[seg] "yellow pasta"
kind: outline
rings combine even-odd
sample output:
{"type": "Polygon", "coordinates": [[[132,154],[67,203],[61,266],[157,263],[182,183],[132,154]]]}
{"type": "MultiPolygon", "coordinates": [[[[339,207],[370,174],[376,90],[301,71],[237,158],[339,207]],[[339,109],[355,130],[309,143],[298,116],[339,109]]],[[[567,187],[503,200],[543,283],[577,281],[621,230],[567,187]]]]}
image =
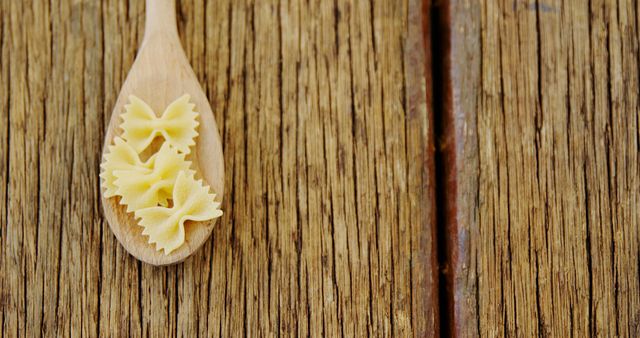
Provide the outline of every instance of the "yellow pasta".
{"type": "Polygon", "coordinates": [[[186,157],[195,142],[198,113],[193,111],[194,105],[189,102],[189,96],[185,95],[177,99],[167,107],[161,117],[157,117],[148,104],[131,94],[120,126],[123,131],[122,137],[114,137],[114,144],[108,146],[108,152],[104,157],[101,166],[103,170],[100,175],[105,198],[120,196],[120,204],[125,205],[128,212],[134,212],[140,226],[144,227],[143,234],[149,237],[149,244],[156,244],[157,251],[164,250],[166,256],[185,243],[184,223],[188,220],[195,221],[206,221],[223,215],[218,203],[214,201],[215,195],[209,192],[210,188],[203,181],[194,179],[195,171],[190,169],[191,162],[187,161],[186,157]],[[165,138],[159,150],[144,162],[140,159],[140,155],[154,140],[158,136],[165,138]]]}
{"type": "Polygon", "coordinates": [[[196,128],[199,124],[196,120],[198,113],[193,111],[195,105],[189,102],[189,95],[185,94],[170,104],[165,110],[161,117],[157,117],[151,108],[145,102],[133,95],[128,96],[130,103],[125,106],[126,112],[121,116],[123,120],[121,127],[123,131],[123,138],[139,153],[149,146],[155,137],[160,135],[164,137],[165,141],[180,151],[186,154],[190,153],[190,146],[195,144],[194,138],[198,135],[196,128]]]}
{"type": "Polygon", "coordinates": [[[131,212],[144,208],[155,206],[159,204],[167,205],[167,199],[172,195],[174,183],[179,172],[184,171],[190,173],[194,173],[189,168],[191,163],[185,160],[185,154],[179,152],[167,143],[164,143],[160,149],[154,156],[153,166],[147,171],[142,171],[137,168],[131,169],[117,170],[113,171],[113,175],[117,178],[114,183],[117,188],[116,194],[122,197],[120,203],[127,206],[127,212],[131,212]]]}
{"type": "Polygon", "coordinates": [[[115,137],[113,145],[108,146],[109,151],[104,157],[101,167],[103,170],[100,176],[103,180],[102,185],[105,190],[104,195],[105,199],[116,195],[117,187],[115,184],[116,177],[114,175],[114,171],[119,170],[133,170],[142,173],[146,173],[151,172],[151,168],[153,165],[155,156],[153,156],[144,163],[140,160],[138,154],[129,144],[119,137],[115,137]]]}
{"type": "Polygon", "coordinates": [[[219,208],[220,204],[214,201],[215,195],[209,192],[209,187],[203,184],[202,180],[195,180],[193,174],[186,171],[181,171],[176,179],[173,191],[173,206],[169,208],[165,207],[153,207],[137,210],[134,215],[140,219],[139,224],[144,227],[143,234],[149,236],[149,244],[156,243],[156,250],[164,250],[164,254],[169,254],[183,244],[185,240],[184,222],[188,220],[197,221],[205,221],[222,216],[222,212],[219,208]]]}

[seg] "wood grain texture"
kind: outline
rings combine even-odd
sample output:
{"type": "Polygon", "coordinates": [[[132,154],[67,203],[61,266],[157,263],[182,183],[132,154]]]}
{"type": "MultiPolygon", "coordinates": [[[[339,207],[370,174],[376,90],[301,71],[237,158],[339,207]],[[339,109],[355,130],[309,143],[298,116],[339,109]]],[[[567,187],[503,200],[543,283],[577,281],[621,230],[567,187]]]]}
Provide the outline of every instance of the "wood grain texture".
{"type": "Polygon", "coordinates": [[[450,28],[448,53],[450,66],[446,76],[449,83],[447,118],[454,133],[442,143],[447,159],[450,186],[457,194],[447,200],[450,213],[447,222],[450,239],[450,270],[451,330],[457,336],[640,336],[639,215],[637,208],[640,193],[638,151],[640,135],[638,128],[638,31],[639,7],[631,1],[550,2],[453,0],[443,5],[444,23],[450,28]],[[460,79],[473,82],[469,86],[460,79]]]}
{"type": "Polygon", "coordinates": [[[423,336],[437,333],[438,321],[433,203],[432,130],[424,72],[427,59],[424,47],[422,2],[414,0],[396,1],[182,1],[179,6],[179,33],[188,58],[211,104],[222,138],[225,157],[225,213],[202,250],[179,265],[161,268],[143,264],[127,254],[110,231],[102,215],[98,176],[102,141],[111,112],[142,37],[144,22],[143,1],[63,1],[0,1],[0,181],[0,242],[1,336],[97,336],[265,336],[270,335],[423,336]]]}

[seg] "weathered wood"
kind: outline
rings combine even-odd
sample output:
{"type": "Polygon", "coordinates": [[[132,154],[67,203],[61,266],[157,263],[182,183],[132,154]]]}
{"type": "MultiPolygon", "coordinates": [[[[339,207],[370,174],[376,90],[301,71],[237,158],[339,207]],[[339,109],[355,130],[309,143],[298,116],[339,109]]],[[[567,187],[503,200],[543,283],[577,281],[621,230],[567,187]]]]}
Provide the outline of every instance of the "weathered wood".
{"type": "Polygon", "coordinates": [[[144,27],[143,1],[0,1],[0,180],[0,236],[1,336],[65,335],[172,336],[251,336],[271,335],[422,336],[438,332],[434,229],[435,225],[430,110],[427,105],[422,3],[416,0],[394,1],[184,1],[179,4],[179,32],[188,57],[210,101],[223,139],[226,172],[224,214],[204,248],[180,265],[159,268],[140,263],[122,249],[104,221],[99,201],[99,168],[102,139],[119,90],[134,58],[144,27]]]}
{"type": "Polygon", "coordinates": [[[631,1],[550,2],[506,1],[477,2],[452,0],[443,7],[450,26],[448,120],[452,132],[443,144],[447,158],[450,188],[456,194],[448,199],[448,230],[450,235],[450,279],[452,288],[449,300],[455,304],[450,314],[452,332],[459,336],[479,335],[488,336],[640,336],[639,220],[638,103],[638,7],[631,1]]]}
{"type": "Polygon", "coordinates": [[[477,280],[477,261],[480,257],[476,246],[478,235],[478,152],[476,123],[477,115],[477,101],[479,96],[481,51],[479,7],[480,2],[449,0],[435,3],[438,36],[433,38],[438,44],[438,62],[434,57],[435,74],[441,82],[441,87],[434,91],[439,95],[438,109],[440,109],[438,146],[440,153],[442,176],[439,188],[446,190],[439,195],[444,197],[439,205],[440,224],[444,224],[439,237],[445,239],[438,244],[445,246],[438,249],[443,252],[445,281],[441,287],[441,292],[446,293],[442,317],[448,320],[442,330],[453,336],[470,337],[478,335],[477,280]]]}

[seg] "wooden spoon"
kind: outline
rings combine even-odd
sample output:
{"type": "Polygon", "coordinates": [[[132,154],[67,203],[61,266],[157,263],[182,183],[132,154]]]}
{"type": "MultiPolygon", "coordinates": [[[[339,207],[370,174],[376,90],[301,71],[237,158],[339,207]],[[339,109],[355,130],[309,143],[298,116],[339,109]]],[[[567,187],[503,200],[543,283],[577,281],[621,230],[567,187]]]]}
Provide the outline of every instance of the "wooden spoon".
{"type": "MultiPolygon", "coordinates": [[[[106,133],[103,154],[107,151],[115,136],[123,133],[119,126],[121,122],[120,114],[124,112],[124,105],[128,103],[128,97],[132,94],[147,102],[158,116],[162,113],[167,105],[186,93],[191,96],[190,101],[195,104],[195,111],[199,112],[199,124],[195,147],[189,156],[193,168],[210,186],[218,202],[222,200],[224,177],[223,155],[220,138],[209,103],[182,49],[177,30],[175,14],[175,0],[146,0],[146,22],[145,33],[141,46],[134,63],[121,89],[106,133]]],[[[126,213],[126,207],[119,204],[119,196],[106,199],[102,196],[102,203],[105,215],[110,226],[116,237],[128,252],[140,260],[153,265],[167,265],[182,261],[201,247],[211,234],[215,221],[201,222],[186,222],[185,227],[185,243],[167,256],[163,251],[156,251],[155,244],[148,244],[148,237],[141,234],[143,228],[137,224],[132,213],[126,213]]]]}

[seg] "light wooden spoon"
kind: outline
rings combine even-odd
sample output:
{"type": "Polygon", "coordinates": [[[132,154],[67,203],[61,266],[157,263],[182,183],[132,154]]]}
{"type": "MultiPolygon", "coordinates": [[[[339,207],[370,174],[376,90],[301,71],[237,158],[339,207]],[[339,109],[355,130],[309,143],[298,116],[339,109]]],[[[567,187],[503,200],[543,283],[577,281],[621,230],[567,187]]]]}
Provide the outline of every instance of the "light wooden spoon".
{"type": "MultiPolygon", "coordinates": [[[[175,12],[175,0],[146,0],[146,22],[145,33],[141,46],[134,63],[123,85],[115,106],[105,138],[103,154],[108,150],[108,145],[112,144],[114,136],[123,133],[119,126],[121,122],[120,114],[124,112],[124,105],[128,103],[128,96],[133,94],[149,104],[157,115],[161,115],[167,105],[186,93],[191,96],[190,101],[195,104],[195,111],[199,112],[199,124],[195,147],[189,156],[193,167],[210,186],[218,202],[222,200],[224,177],[223,154],[216,123],[206,96],[201,88],[181,46],[177,32],[175,12]]],[[[182,261],[196,251],[209,238],[216,220],[205,222],[186,222],[185,227],[185,244],[168,255],[161,251],[156,251],[155,244],[148,244],[148,237],[141,234],[143,228],[137,224],[132,213],[126,213],[126,207],[118,204],[119,196],[106,199],[102,196],[102,203],[105,215],[114,234],[127,251],[140,260],[153,265],[167,265],[182,261]]]]}

